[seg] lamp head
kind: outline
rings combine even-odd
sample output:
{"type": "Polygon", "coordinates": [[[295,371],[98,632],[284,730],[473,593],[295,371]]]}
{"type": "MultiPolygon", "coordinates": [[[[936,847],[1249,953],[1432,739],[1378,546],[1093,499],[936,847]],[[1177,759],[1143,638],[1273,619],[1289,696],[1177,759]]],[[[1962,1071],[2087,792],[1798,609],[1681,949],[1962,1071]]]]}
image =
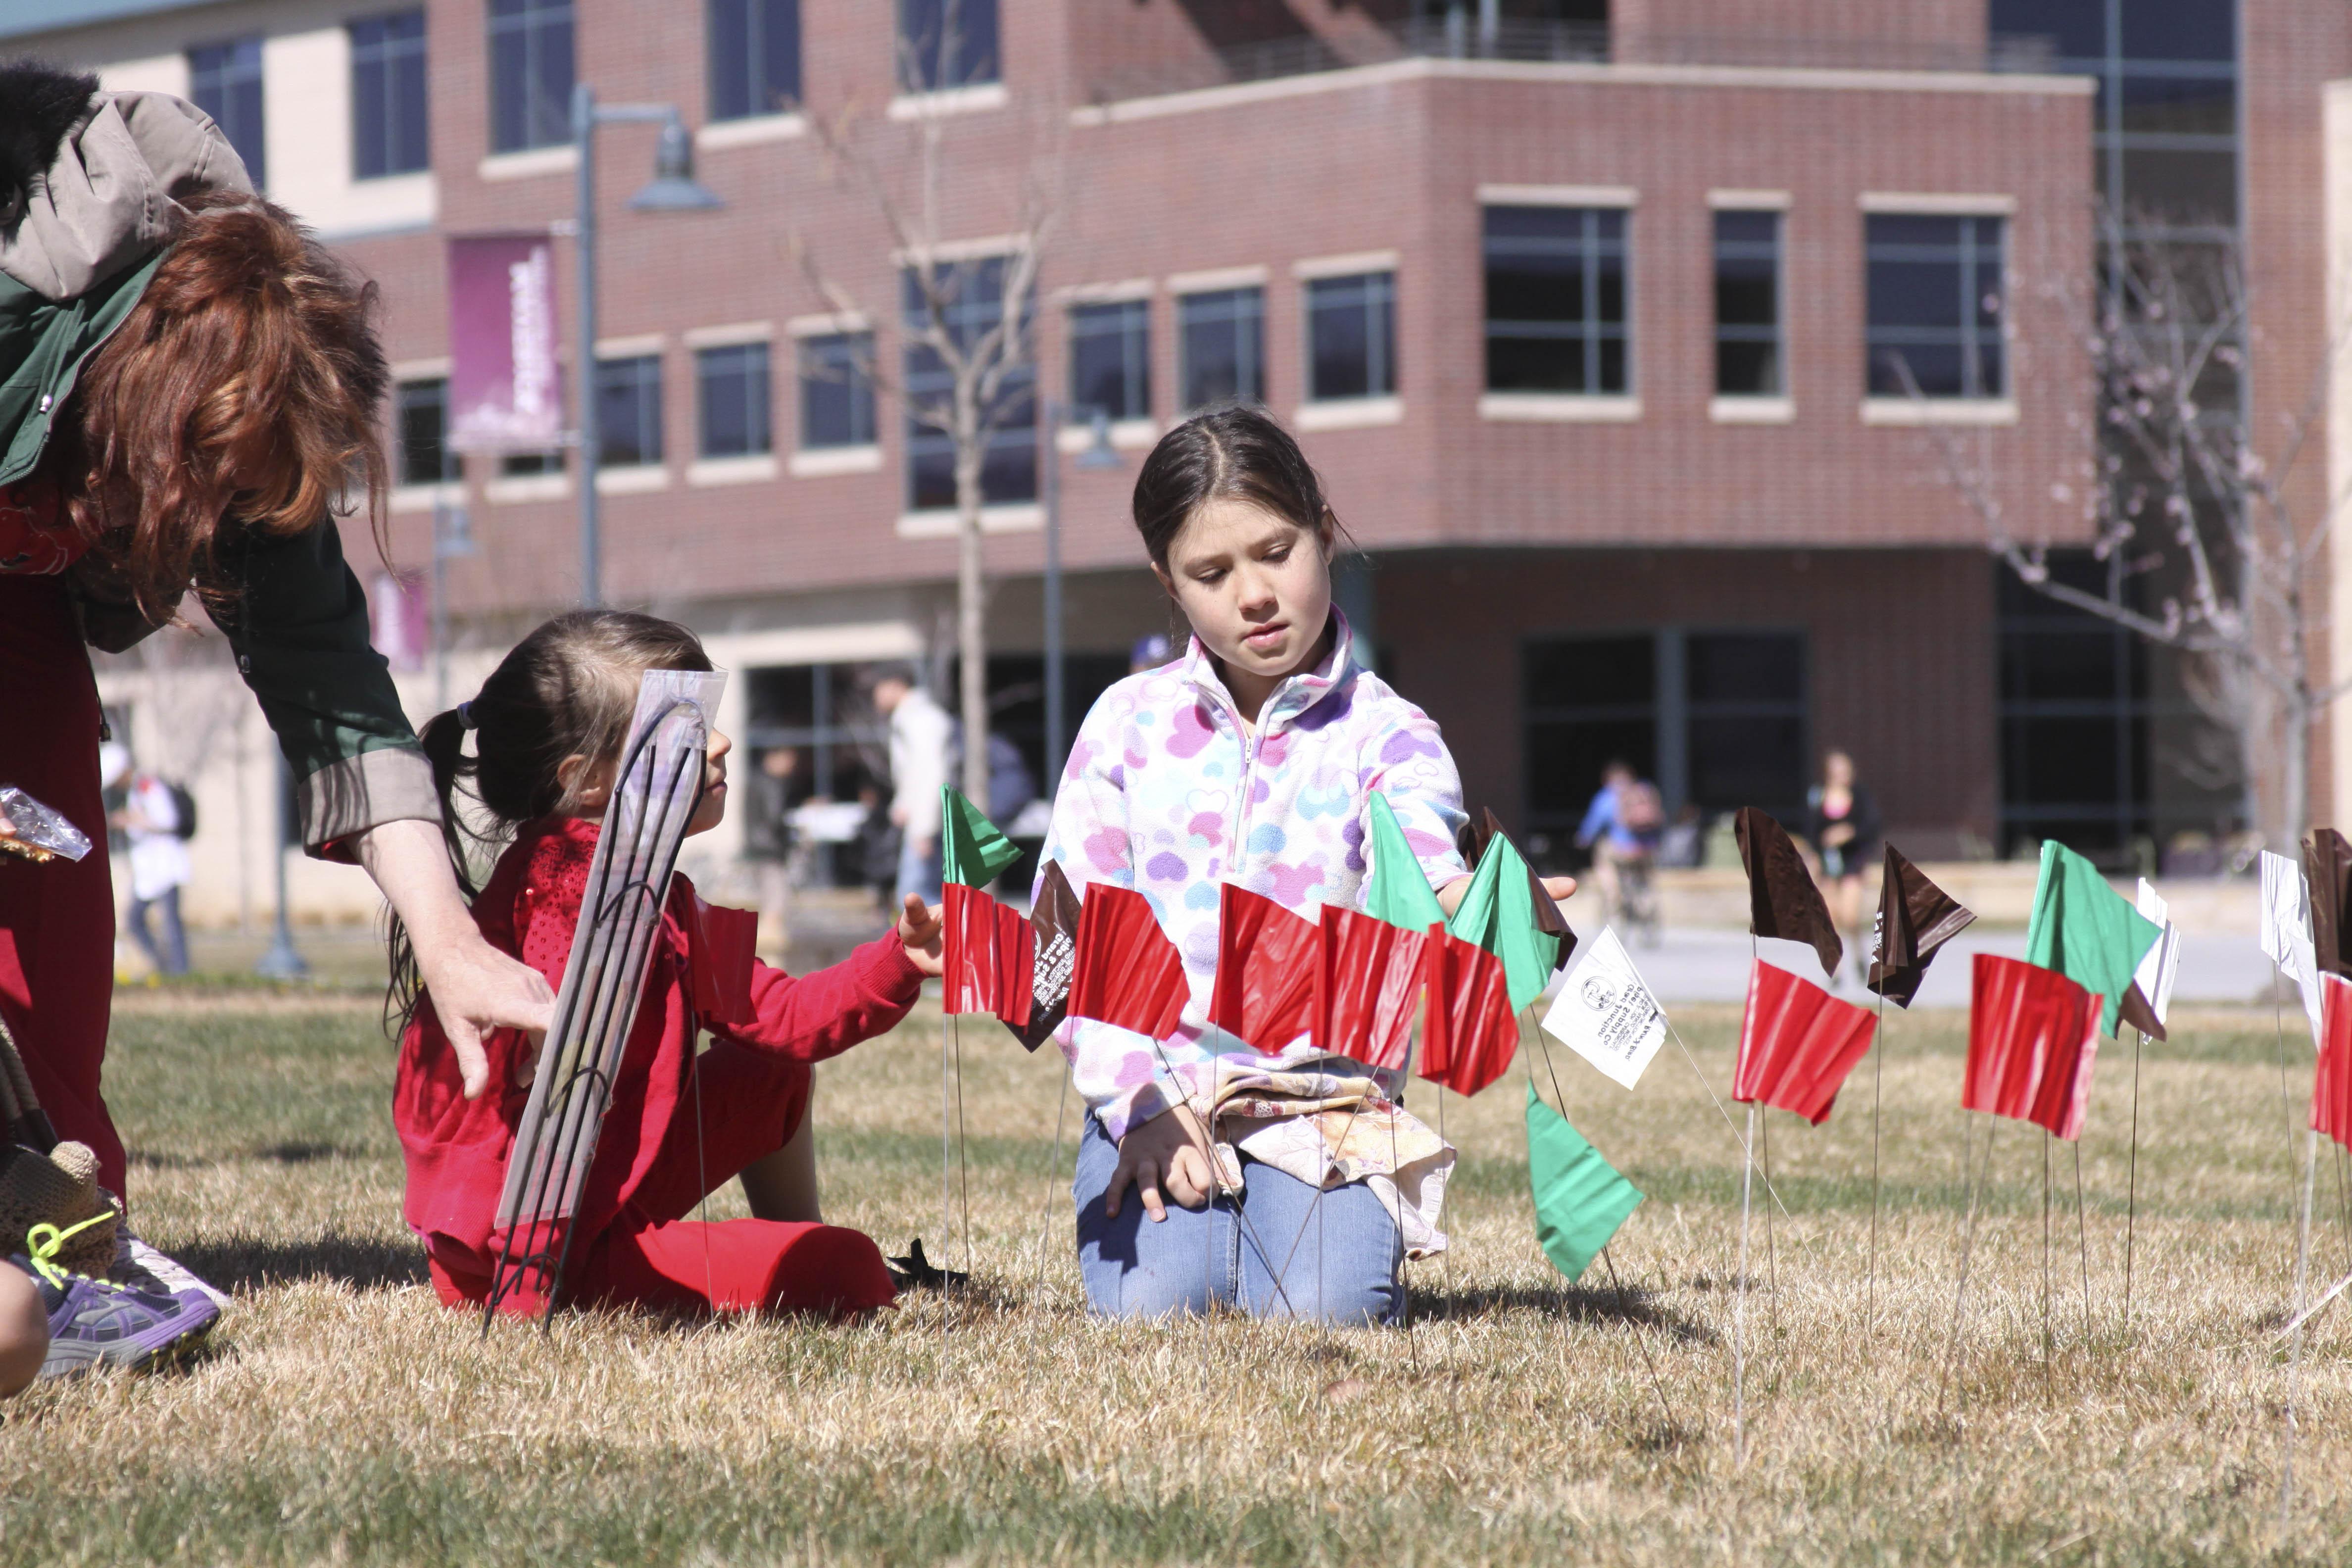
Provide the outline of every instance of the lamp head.
{"type": "Polygon", "coordinates": [[[693,139],[681,120],[674,116],[663,124],[656,148],[655,178],[629,199],[630,209],[642,212],[677,212],[713,210],[724,206],[724,201],[693,178],[693,139]]]}

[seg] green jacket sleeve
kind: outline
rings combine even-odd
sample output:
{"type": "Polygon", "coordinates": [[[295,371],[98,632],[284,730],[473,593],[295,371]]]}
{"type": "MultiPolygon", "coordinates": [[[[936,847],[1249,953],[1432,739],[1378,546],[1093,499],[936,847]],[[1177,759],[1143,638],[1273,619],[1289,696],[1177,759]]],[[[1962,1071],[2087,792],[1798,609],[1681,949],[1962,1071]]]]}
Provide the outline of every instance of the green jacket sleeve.
{"type": "Polygon", "coordinates": [[[366,595],[344,560],[339,528],[330,520],[298,536],[255,541],[223,552],[224,575],[242,587],[235,602],[215,617],[231,644],[240,673],[259,703],[296,779],[301,842],[315,858],[351,860],[350,839],[384,822],[412,818],[439,821],[442,812],[428,767],[400,703],[384,658],[372,647],[366,595]]]}

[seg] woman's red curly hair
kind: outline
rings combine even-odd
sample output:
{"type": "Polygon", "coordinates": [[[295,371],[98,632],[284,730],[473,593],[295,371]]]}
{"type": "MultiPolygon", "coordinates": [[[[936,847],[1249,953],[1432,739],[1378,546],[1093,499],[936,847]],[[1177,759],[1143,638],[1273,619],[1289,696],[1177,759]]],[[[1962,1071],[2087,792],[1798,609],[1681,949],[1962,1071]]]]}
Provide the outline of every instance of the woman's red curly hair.
{"type": "Polygon", "coordinates": [[[373,326],[379,294],[281,207],[252,195],[205,191],[184,201],[188,215],[138,303],[85,368],[63,428],[72,431],[62,470],[71,522],[99,562],[121,574],[142,613],[154,622],[169,618],[192,585],[215,605],[235,597],[217,572],[217,551],[237,533],[295,535],[351,509],[356,489],[380,539],[386,465],[379,414],[390,374],[373,326]]]}

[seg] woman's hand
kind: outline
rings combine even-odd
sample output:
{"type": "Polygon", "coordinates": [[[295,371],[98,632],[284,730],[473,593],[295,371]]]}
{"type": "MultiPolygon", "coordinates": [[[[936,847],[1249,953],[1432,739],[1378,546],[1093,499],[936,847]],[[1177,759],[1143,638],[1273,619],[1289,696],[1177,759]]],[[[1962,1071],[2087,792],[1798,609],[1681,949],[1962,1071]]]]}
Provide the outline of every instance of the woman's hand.
{"type": "MultiPolygon", "coordinates": [[[[1471,876],[1465,875],[1454,879],[1436,891],[1441,907],[1449,919],[1457,911],[1472,880],[1471,876]]],[[[1578,885],[1575,879],[1569,877],[1540,878],[1541,885],[1556,903],[1564,902],[1571,897],[1578,885]]]]}
{"type": "Polygon", "coordinates": [[[943,952],[943,921],[940,911],[929,909],[918,894],[908,894],[895,931],[905,948],[908,961],[926,976],[940,976],[944,973],[943,952]]]}
{"type": "Polygon", "coordinates": [[[1213,1190],[1212,1158],[1202,1126],[1189,1108],[1180,1103],[1129,1131],[1118,1145],[1118,1159],[1106,1196],[1105,1217],[1116,1218],[1121,1210],[1123,1194],[1130,1183],[1136,1186],[1146,1212],[1153,1222],[1164,1222],[1166,1214],[1160,1190],[1163,1184],[1170,1198],[1187,1209],[1199,1209],[1209,1202],[1213,1190]]]}
{"type": "Polygon", "coordinates": [[[551,1023],[553,991],[539,972],[492,947],[480,934],[457,885],[438,824],[418,819],[403,819],[381,825],[358,837],[358,856],[407,929],[420,976],[458,1063],[466,1098],[477,1098],[488,1083],[488,1062],[481,1042],[483,1035],[503,1026],[533,1035],[531,1050],[517,1074],[519,1082],[528,1083],[535,1071],[538,1047],[551,1023]]]}
{"type": "Polygon", "coordinates": [[[1839,822],[1826,826],[1822,836],[1824,846],[1833,847],[1843,846],[1853,840],[1855,830],[1850,823],[1839,822]]]}

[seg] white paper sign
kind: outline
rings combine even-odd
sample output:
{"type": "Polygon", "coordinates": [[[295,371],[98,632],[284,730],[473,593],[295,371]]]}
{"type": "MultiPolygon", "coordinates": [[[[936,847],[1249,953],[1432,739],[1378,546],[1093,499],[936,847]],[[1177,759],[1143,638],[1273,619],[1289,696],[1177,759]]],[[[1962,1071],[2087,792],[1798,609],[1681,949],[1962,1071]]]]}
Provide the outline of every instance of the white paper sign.
{"type": "Polygon", "coordinates": [[[2163,931],[2157,944],[2149,950],[2135,973],[2135,981],[2160,1025],[2167,1023],[2169,1001],[2177,979],[2180,942],[2180,930],[2169,921],[2168,904],[2145,878],[2137,883],[2137,910],[2163,931]]]}
{"type": "Polygon", "coordinates": [[[2261,896],[2260,942],[2264,952],[2298,987],[2316,1049],[2324,1036],[2322,1005],[2307,887],[2300,866],[2286,857],[2265,850],[2259,857],[2261,896]]]}
{"type": "Polygon", "coordinates": [[[1665,1016],[1612,928],[1606,928],[1586,947],[1541,1021],[1542,1027],[1625,1089],[1633,1088],[1667,1035],[1665,1016]]]}

